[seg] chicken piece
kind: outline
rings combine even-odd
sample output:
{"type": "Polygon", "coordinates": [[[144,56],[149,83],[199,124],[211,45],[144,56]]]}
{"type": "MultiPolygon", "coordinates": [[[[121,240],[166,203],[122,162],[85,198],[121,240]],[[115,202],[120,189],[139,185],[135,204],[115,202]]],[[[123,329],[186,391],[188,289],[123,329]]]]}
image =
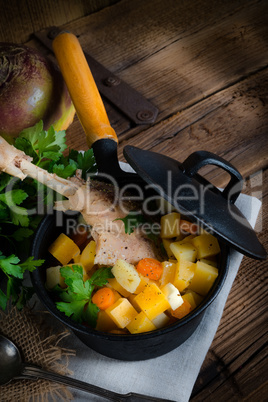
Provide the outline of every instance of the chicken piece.
{"type": "Polygon", "coordinates": [[[139,232],[135,230],[131,235],[125,234],[124,223],[122,220],[117,220],[125,217],[135,208],[135,204],[128,200],[123,201],[117,196],[117,192],[111,185],[93,180],[89,182],[85,182],[78,177],[67,180],[61,178],[54,174],[51,174],[31,163],[31,159],[21,151],[7,143],[4,139],[0,137],[0,171],[4,171],[13,176],[18,177],[22,180],[27,176],[33,178],[52,189],[68,198],[67,200],[61,201],[55,203],[55,209],[64,211],[69,210],[80,211],[86,223],[92,227],[92,235],[96,243],[96,252],[95,263],[103,265],[113,265],[117,259],[123,259],[130,263],[136,264],[140,259],[148,257],[152,258],[156,258],[157,254],[152,241],[146,238],[139,232]]]}

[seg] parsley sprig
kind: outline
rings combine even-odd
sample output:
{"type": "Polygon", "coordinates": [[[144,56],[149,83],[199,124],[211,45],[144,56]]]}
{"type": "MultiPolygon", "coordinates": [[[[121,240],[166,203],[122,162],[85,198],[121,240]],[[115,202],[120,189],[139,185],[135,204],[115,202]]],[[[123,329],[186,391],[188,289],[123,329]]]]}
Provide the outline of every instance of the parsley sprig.
{"type": "Polygon", "coordinates": [[[57,308],[67,316],[72,318],[75,321],[81,323],[85,322],[90,326],[95,328],[97,320],[97,316],[99,309],[91,300],[92,293],[95,288],[103,286],[108,282],[108,278],[112,278],[114,277],[111,271],[112,267],[107,267],[99,268],[91,277],[85,281],[83,279],[83,268],[79,265],[72,265],[72,269],[70,266],[65,266],[60,269],[60,272],[64,279],[67,288],[63,289],[58,286],[53,289],[58,295],[62,301],[56,303],[57,308]]]}
{"type": "MultiPolygon", "coordinates": [[[[1,281],[0,298],[0,308],[5,310],[9,299],[20,309],[31,296],[33,292],[32,288],[27,288],[23,283],[25,271],[31,271],[42,264],[43,260],[34,261],[32,257],[28,257],[33,234],[43,216],[44,212],[52,208],[55,196],[54,192],[34,180],[27,178],[23,181],[1,172],[0,177],[0,279],[5,277],[6,281],[1,281]],[[38,209],[38,205],[46,205],[48,208],[38,209]]],[[[96,172],[96,165],[92,149],[85,152],[70,150],[68,156],[61,154],[67,150],[65,131],[56,132],[52,125],[47,131],[43,129],[43,122],[41,121],[34,126],[23,130],[15,140],[13,145],[31,157],[33,163],[42,168],[61,177],[66,178],[73,176],[78,168],[82,170],[82,177],[96,172]]]]}

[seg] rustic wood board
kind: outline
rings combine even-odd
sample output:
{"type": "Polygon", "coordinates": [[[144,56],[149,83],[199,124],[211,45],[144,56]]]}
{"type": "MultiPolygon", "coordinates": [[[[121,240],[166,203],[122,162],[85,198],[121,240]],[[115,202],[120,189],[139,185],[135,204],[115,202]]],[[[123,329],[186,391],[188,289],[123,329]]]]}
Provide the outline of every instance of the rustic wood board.
{"type": "MultiPolygon", "coordinates": [[[[122,153],[125,143],[164,154],[182,162],[192,152],[203,149],[216,153],[231,162],[241,173],[245,177],[267,166],[268,158],[267,152],[268,140],[268,110],[267,106],[268,68],[232,86],[219,92],[183,111],[178,113],[141,133],[119,144],[119,159],[123,158],[122,153]]],[[[208,179],[212,180],[214,184],[221,186],[225,185],[228,178],[227,174],[217,168],[209,168],[208,179]]]]}
{"type": "MultiPolygon", "coordinates": [[[[216,93],[220,97],[220,91],[234,84],[247,76],[265,68],[268,63],[268,55],[265,51],[268,37],[267,22],[265,17],[267,9],[266,2],[247,1],[243,6],[238,0],[235,7],[231,7],[230,2],[223,2],[221,10],[213,20],[217,2],[195,2],[195,11],[199,18],[193,20],[180,9],[181,2],[175,7],[166,7],[166,12],[159,17],[161,1],[146,2],[147,13],[142,11],[142,7],[135,6],[128,2],[123,2],[76,22],[64,26],[79,35],[83,48],[141,92],[159,108],[160,112],[158,119],[163,126],[163,130],[168,127],[170,119],[179,112],[190,113],[189,108],[196,106],[193,110],[198,114],[198,104],[216,93]],[[120,8],[121,24],[117,23],[120,8]],[[130,35],[131,26],[136,34],[130,35]],[[189,27],[186,31],[186,24],[189,19],[189,27]],[[153,33],[149,35],[150,28],[153,33]]],[[[105,102],[110,120],[118,135],[120,140],[136,136],[140,131],[144,137],[144,127],[131,127],[131,123],[105,102]]],[[[69,143],[83,149],[87,147],[81,126],[77,119],[68,131],[69,143]]],[[[154,126],[149,133],[153,130],[164,135],[166,131],[160,132],[158,126],[154,126]]],[[[146,139],[151,140],[146,131],[146,139]]]]}
{"type": "Polygon", "coordinates": [[[22,43],[28,41],[32,33],[40,30],[48,26],[55,25],[61,25],[67,22],[75,20],[79,18],[97,11],[116,2],[117,0],[56,0],[12,0],[6,1],[2,0],[0,3],[1,10],[0,15],[0,42],[7,42],[22,43]]]}

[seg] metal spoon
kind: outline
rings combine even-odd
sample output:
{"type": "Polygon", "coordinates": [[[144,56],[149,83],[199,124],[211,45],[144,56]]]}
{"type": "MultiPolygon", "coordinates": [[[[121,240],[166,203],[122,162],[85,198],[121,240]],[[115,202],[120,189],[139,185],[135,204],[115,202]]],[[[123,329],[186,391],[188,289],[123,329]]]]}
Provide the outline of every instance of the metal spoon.
{"type": "Polygon", "coordinates": [[[156,401],[169,402],[165,399],[157,398],[134,393],[120,394],[75,379],[52,372],[47,371],[37,366],[23,362],[19,350],[13,342],[4,336],[0,335],[0,385],[8,384],[11,380],[24,379],[36,380],[39,378],[57,382],[77,389],[97,395],[112,401],[122,402],[124,401],[135,402],[156,401]]]}

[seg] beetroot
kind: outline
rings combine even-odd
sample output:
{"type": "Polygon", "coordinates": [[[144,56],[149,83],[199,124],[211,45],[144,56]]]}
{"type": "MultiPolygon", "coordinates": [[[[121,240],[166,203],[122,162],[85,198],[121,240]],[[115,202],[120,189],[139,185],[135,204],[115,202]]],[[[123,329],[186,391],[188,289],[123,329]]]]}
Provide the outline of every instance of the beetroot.
{"type": "Polygon", "coordinates": [[[53,124],[56,131],[66,129],[72,122],[75,112],[72,102],[62,76],[60,72],[54,64],[47,58],[41,55],[37,50],[21,45],[6,43],[0,43],[0,135],[10,135],[14,137],[18,135],[23,129],[35,125],[38,121],[43,120],[45,131],[53,124]]]}

